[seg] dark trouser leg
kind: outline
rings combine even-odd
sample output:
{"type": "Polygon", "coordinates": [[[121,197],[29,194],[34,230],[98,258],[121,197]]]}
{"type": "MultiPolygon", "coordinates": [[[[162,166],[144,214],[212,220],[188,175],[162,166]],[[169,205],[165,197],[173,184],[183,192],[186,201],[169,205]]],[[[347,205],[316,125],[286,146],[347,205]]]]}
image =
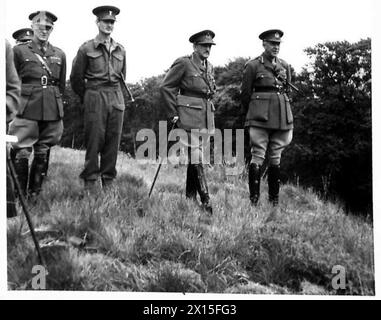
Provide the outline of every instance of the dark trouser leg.
{"type": "Polygon", "coordinates": [[[186,185],[186,197],[192,199],[192,200],[196,200],[197,190],[197,171],[194,164],[188,164],[187,172],[186,185]]]}
{"type": "Polygon", "coordinates": [[[86,181],[90,180],[94,182],[99,179],[99,154],[104,145],[105,127],[105,119],[107,116],[107,108],[102,97],[102,91],[87,89],[84,98],[84,141],[86,149],[84,168],[80,174],[80,178],[84,180],[86,185],[86,181]]]}
{"type": "Polygon", "coordinates": [[[19,184],[24,197],[25,197],[27,193],[28,177],[29,168],[28,165],[28,158],[15,158],[14,161],[14,166],[19,184]]]}
{"type": "Polygon", "coordinates": [[[200,196],[201,202],[205,210],[210,214],[212,214],[212,208],[210,204],[209,203],[210,198],[209,197],[208,189],[206,179],[203,168],[203,164],[196,164],[193,166],[195,166],[197,174],[197,180],[196,187],[197,185],[197,190],[200,196]]]}
{"type": "Polygon", "coordinates": [[[51,148],[49,148],[47,152],[46,161],[46,166],[44,176],[47,177],[48,168],[49,166],[50,154],[51,148]]]}
{"type": "Polygon", "coordinates": [[[259,199],[260,193],[260,167],[258,164],[254,163],[250,163],[249,168],[249,182],[250,200],[253,205],[257,205],[259,199]]]}
{"type": "Polygon", "coordinates": [[[268,169],[268,181],[269,201],[275,206],[277,206],[279,202],[279,194],[280,174],[280,166],[278,165],[270,165],[268,169]]]}
{"type": "Polygon", "coordinates": [[[109,92],[107,96],[110,101],[108,108],[108,115],[106,120],[105,135],[105,141],[100,153],[100,172],[102,180],[103,186],[107,187],[111,185],[117,174],[116,168],[117,158],[120,142],[123,123],[124,112],[119,109],[114,107],[115,104],[120,105],[124,105],[123,96],[121,92],[117,90],[113,90],[109,92]],[[117,101],[118,102],[110,103],[113,101],[117,101]]]}
{"type": "Polygon", "coordinates": [[[9,167],[8,168],[8,164],[6,168],[7,172],[7,192],[6,197],[7,195],[7,218],[9,218],[17,216],[17,213],[15,201],[15,197],[14,186],[9,167]]]}
{"type": "Polygon", "coordinates": [[[35,154],[31,167],[29,179],[29,193],[32,195],[37,195],[41,192],[42,186],[46,171],[47,161],[46,155],[37,155],[35,154]]]}

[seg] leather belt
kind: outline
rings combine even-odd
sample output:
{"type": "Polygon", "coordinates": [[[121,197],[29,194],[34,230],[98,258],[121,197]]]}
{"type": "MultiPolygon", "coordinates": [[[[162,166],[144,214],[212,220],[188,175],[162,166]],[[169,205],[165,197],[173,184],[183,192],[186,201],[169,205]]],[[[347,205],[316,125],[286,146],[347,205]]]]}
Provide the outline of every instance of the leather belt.
{"type": "Polygon", "coordinates": [[[180,92],[182,93],[180,94],[187,96],[194,97],[198,98],[207,99],[207,100],[212,99],[213,95],[214,94],[211,94],[200,92],[185,90],[180,92]]]}
{"type": "Polygon", "coordinates": [[[45,75],[40,78],[26,78],[22,79],[22,83],[25,84],[27,84],[40,85],[44,87],[49,86],[57,86],[59,85],[59,81],[52,79],[50,79],[45,75]]]}

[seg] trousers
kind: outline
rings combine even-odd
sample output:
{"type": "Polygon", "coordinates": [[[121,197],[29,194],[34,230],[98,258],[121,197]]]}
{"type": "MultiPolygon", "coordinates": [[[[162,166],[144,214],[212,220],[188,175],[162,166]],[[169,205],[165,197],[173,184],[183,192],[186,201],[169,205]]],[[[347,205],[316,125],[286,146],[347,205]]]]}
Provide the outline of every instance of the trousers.
{"type": "Polygon", "coordinates": [[[90,89],[86,90],[84,98],[84,140],[86,148],[85,162],[83,170],[79,177],[85,180],[97,180],[100,175],[102,179],[111,180],[115,178],[117,173],[116,168],[117,157],[123,125],[124,105],[123,95],[119,87],[104,87],[96,90],[90,89]]]}
{"type": "Polygon", "coordinates": [[[292,129],[288,130],[279,130],[269,129],[257,127],[250,127],[249,134],[250,136],[251,154],[252,155],[251,162],[259,165],[260,166],[262,165],[265,158],[266,152],[268,148],[269,160],[269,165],[280,165],[281,155],[284,149],[291,143],[292,139],[293,133],[292,129]]]}

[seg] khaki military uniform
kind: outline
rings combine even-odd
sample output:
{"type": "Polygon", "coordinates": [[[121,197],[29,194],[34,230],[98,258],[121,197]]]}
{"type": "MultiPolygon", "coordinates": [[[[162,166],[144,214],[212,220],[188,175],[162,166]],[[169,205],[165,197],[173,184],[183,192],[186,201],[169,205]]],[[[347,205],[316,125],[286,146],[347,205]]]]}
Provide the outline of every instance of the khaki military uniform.
{"type": "Polygon", "coordinates": [[[242,83],[241,92],[241,99],[242,105],[246,114],[245,126],[250,128],[249,130],[251,141],[252,161],[260,165],[263,163],[267,147],[269,147],[269,156],[270,164],[279,165],[282,151],[292,140],[293,118],[289,98],[287,94],[286,80],[290,81],[291,77],[287,63],[283,59],[275,58],[274,63],[269,60],[264,53],[262,55],[248,62],[245,66],[242,83]]]}
{"type": "Polygon", "coordinates": [[[215,109],[212,100],[213,95],[215,92],[215,84],[213,74],[213,67],[208,61],[203,65],[198,55],[194,53],[190,56],[182,57],[175,61],[166,75],[161,86],[161,94],[164,107],[166,108],[168,117],[180,116],[176,126],[189,132],[188,137],[188,141],[181,141],[187,147],[191,147],[191,157],[197,162],[202,162],[202,146],[196,137],[192,137],[190,133],[191,129],[198,129],[204,133],[213,134],[215,129],[214,114],[215,109]]]}
{"type": "Polygon", "coordinates": [[[16,69],[22,82],[21,91],[21,99],[16,118],[10,123],[9,134],[18,136],[18,142],[12,145],[16,152],[16,157],[25,158],[29,158],[33,148],[36,155],[43,156],[47,154],[50,147],[56,144],[60,141],[63,130],[62,118],[63,118],[63,108],[62,95],[65,89],[66,71],[66,58],[64,52],[60,49],[49,44],[46,46],[46,52],[42,52],[38,45],[33,41],[14,46],[14,60],[16,69]],[[40,59],[44,60],[43,64],[40,59]]]}
{"type": "Polygon", "coordinates": [[[80,97],[83,102],[84,110],[84,122],[86,153],[84,169],[80,175],[81,179],[96,181],[100,175],[103,180],[111,180],[115,178],[117,173],[115,168],[116,164],[123,122],[123,116],[125,107],[123,95],[120,84],[121,79],[125,77],[126,73],[126,61],[125,50],[123,46],[111,39],[110,51],[107,49],[105,44],[101,42],[98,36],[95,39],[87,41],[80,47],[74,60],[70,79],[72,88],[80,97]],[[100,155],[100,165],[99,162],[99,153],[100,155]]]}
{"type": "MultiPolygon", "coordinates": [[[[12,120],[17,112],[19,102],[21,82],[20,81],[16,70],[14,66],[13,57],[13,52],[10,43],[6,41],[6,82],[6,120],[7,124],[10,120],[12,120]]],[[[7,162],[6,172],[7,178],[6,184],[7,188],[7,217],[13,217],[17,215],[17,211],[15,203],[15,197],[13,181],[11,176],[10,169],[7,162]]],[[[7,157],[9,157],[8,150],[7,148],[7,157]]]]}

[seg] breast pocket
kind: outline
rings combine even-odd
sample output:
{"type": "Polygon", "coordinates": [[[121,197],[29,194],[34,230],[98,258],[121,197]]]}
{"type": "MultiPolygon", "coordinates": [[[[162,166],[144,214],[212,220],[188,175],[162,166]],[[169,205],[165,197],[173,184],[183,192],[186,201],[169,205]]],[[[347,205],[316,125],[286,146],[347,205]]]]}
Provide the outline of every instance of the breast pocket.
{"type": "Polygon", "coordinates": [[[40,62],[29,58],[26,58],[23,62],[21,73],[25,74],[30,77],[33,77],[34,75],[38,74],[39,78],[41,76],[42,66],[40,62]]]}
{"type": "Polygon", "coordinates": [[[52,60],[49,66],[52,72],[53,77],[57,79],[60,78],[61,62],[60,60],[52,60]]]}
{"type": "Polygon", "coordinates": [[[262,87],[273,86],[275,82],[275,80],[274,76],[268,73],[265,72],[257,74],[255,82],[255,86],[262,87]]]}
{"type": "Polygon", "coordinates": [[[122,54],[118,53],[113,53],[112,55],[113,59],[112,64],[115,72],[119,74],[121,73],[123,68],[123,64],[124,56],[122,54]]]}
{"type": "Polygon", "coordinates": [[[104,60],[102,52],[94,51],[96,52],[88,52],[87,55],[88,59],[88,63],[89,71],[92,73],[101,73],[104,67],[104,60]]]}
{"type": "Polygon", "coordinates": [[[186,79],[192,89],[193,88],[197,90],[195,91],[203,91],[202,89],[206,86],[205,82],[201,76],[202,75],[196,74],[192,74],[188,76],[187,79],[186,79]]]}

